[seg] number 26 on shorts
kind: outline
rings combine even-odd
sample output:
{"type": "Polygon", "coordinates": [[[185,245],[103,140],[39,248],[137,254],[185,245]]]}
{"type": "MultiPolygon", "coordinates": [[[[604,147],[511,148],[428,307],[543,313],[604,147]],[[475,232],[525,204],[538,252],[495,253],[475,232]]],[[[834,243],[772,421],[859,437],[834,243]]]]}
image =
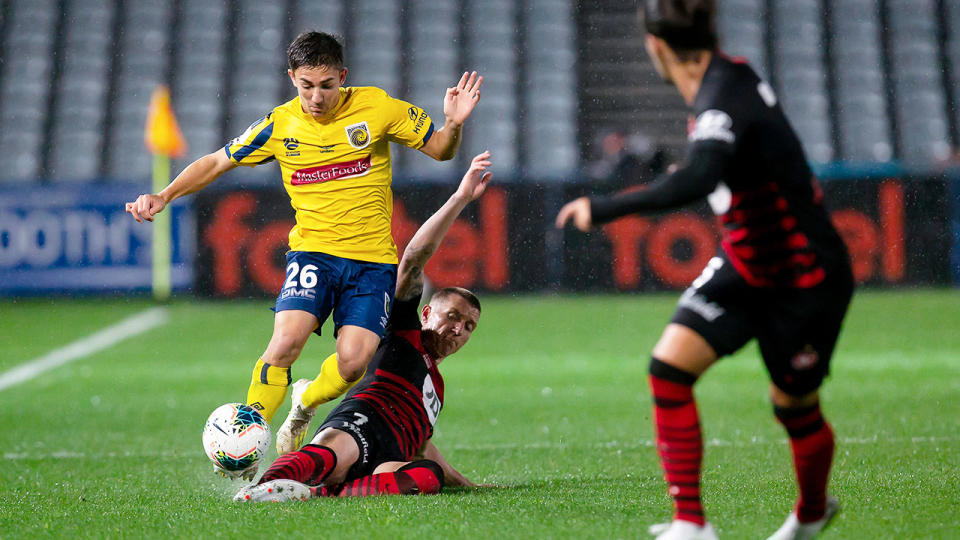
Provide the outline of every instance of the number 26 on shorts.
{"type": "Polygon", "coordinates": [[[289,264],[286,269],[286,279],[284,283],[284,289],[299,287],[305,289],[310,289],[315,287],[318,282],[318,277],[316,272],[318,269],[317,265],[309,264],[305,265],[301,268],[298,262],[294,261],[289,264]]]}

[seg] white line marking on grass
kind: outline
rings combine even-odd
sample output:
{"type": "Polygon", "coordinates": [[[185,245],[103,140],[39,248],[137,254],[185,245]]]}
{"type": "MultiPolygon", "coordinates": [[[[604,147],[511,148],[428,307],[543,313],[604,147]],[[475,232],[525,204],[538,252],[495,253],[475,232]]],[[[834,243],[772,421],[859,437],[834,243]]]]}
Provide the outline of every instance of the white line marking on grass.
{"type": "MultiPolygon", "coordinates": [[[[456,450],[529,450],[540,449],[555,450],[578,449],[636,449],[655,446],[654,441],[649,439],[636,439],[629,441],[600,441],[592,443],[585,443],[571,444],[559,442],[510,443],[471,445],[444,445],[456,450]]],[[[847,437],[838,437],[836,441],[838,445],[905,444],[931,444],[958,441],[960,437],[952,436],[881,437],[874,436],[861,438],[847,437]]],[[[704,441],[704,447],[724,447],[729,446],[742,447],[771,444],[786,444],[788,439],[766,439],[759,437],[754,437],[748,440],[732,441],[713,438],[704,441]]]]}
{"type": "Polygon", "coordinates": [[[10,370],[0,374],[0,391],[29,380],[45,372],[78,359],[83,358],[166,323],[169,319],[168,309],[161,307],[154,307],[132,316],[86,337],[27,362],[10,370]]]}
{"type": "MultiPolygon", "coordinates": [[[[6,452],[0,455],[5,461],[34,460],[104,459],[125,458],[150,459],[194,459],[203,453],[167,452],[145,452],[131,451],[96,453],[77,452],[66,450],[56,450],[48,452],[6,452]]],[[[540,442],[519,444],[445,445],[445,448],[461,451],[525,450],[543,449],[552,450],[583,449],[636,449],[654,446],[653,441],[643,439],[628,442],[612,441],[600,441],[588,444],[575,444],[540,442]]],[[[914,437],[890,437],[838,438],[837,443],[841,445],[903,444],[931,444],[960,441],[959,436],[916,436],[914,437]]],[[[749,440],[737,441],[727,441],[713,438],[704,442],[706,447],[727,446],[743,447],[767,444],[787,444],[785,439],[779,440],[755,438],[749,440]]]]}

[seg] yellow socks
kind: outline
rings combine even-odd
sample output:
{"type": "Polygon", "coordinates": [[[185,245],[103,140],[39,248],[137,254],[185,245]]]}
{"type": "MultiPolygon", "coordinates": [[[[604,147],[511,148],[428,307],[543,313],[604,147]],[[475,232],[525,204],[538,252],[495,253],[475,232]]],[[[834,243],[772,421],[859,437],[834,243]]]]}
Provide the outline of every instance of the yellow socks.
{"type": "Polygon", "coordinates": [[[304,391],[301,399],[304,406],[312,408],[332,400],[342,395],[359,381],[362,377],[356,381],[348,382],[339,374],[336,352],[327,357],[321,367],[320,373],[312,383],[304,391]]]}
{"type": "Polygon", "coordinates": [[[246,403],[257,409],[269,423],[272,418],[284,401],[291,381],[290,368],[283,368],[264,363],[262,359],[258,360],[253,370],[251,383],[248,390],[246,403]]]}

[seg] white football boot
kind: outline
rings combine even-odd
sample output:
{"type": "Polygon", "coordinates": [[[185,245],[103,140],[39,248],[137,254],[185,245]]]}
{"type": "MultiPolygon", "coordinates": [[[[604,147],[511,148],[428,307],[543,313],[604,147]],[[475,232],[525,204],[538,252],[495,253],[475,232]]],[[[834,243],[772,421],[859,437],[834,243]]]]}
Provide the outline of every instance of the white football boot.
{"type": "Polygon", "coordinates": [[[292,397],[292,405],[287,417],[277,432],[276,444],[279,455],[283,455],[296,451],[301,447],[310,423],[317,409],[304,406],[302,400],[302,394],[313,380],[307,379],[300,379],[293,384],[292,397]]]}
{"type": "Polygon", "coordinates": [[[303,501],[309,499],[312,495],[311,487],[289,479],[277,479],[258,485],[250,485],[240,489],[234,497],[233,501],[246,502],[274,502],[303,501]]]}
{"type": "Polygon", "coordinates": [[[658,524],[649,527],[649,533],[656,536],[656,540],[717,540],[717,536],[712,526],[709,522],[702,527],[688,521],[680,520],[675,520],[671,522],[658,524]]]}
{"type": "Polygon", "coordinates": [[[815,538],[829,523],[835,515],[839,512],[840,508],[839,501],[836,497],[828,496],[826,500],[825,516],[817,521],[806,523],[800,523],[795,512],[791,512],[784,523],[768,540],[806,540],[815,538]]]}

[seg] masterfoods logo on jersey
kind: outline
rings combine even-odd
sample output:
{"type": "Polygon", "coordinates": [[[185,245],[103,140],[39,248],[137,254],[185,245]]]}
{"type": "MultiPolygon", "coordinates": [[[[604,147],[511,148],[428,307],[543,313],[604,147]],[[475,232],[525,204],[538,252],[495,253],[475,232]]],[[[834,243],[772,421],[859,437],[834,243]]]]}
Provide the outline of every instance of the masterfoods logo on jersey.
{"type": "Polygon", "coordinates": [[[371,170],[371,156],[369,155],[360,159],[346,162],[301,169],[293,172],[291,176],[291,185],[299,185],[319,183],[335,180],[357,177],[365,175],[371,170]]]}

